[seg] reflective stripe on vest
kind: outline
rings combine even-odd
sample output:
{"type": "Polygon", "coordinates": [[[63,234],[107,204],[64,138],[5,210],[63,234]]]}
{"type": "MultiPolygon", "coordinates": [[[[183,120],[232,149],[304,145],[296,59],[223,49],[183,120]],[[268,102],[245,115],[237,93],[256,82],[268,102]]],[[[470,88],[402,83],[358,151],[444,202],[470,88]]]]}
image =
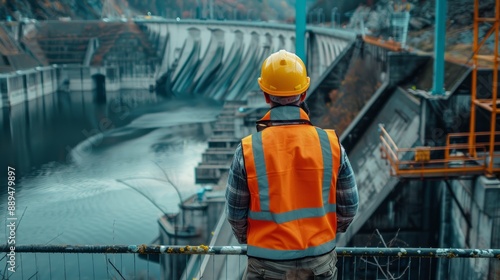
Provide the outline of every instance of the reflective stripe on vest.
{"type": "MultiPolygon", "coordinates": [[[[335,185],[340,161],[340,147],[336,136],[332,130],[329,134],[324,130],[308,125],[287,125],[268,128],[245,138],[242,142],[251,199],[249,215],[248,242],[248,255],[270,259],[293,259],[324,254],[330,251],[335,247],[336,220],[335,185]],[[263,142],[262,135],[268,139],[284,137],[291,142],[292,151],[276,151],[272,149],[284,148],[280,144],[269,140],[263,142]],[[292,170],[287,169],[291,163],[281,162],[279,157],[284,155],[287,160],[295,158],[288,153],[298,152],[297,161],[291,166],[292,170]],[[296,192],[305,192],[300,198],[287,192],[288,189],[272,187],[271,183],[285,185],[296,192]],[[303,226],[312,237],[303,236],[299,233],[303,226]],[[305,141],[311,149],[304,149],[299,144],[305,141]],[[286,183],[290,174],[295,182],[286,183]],[[287,196],[291,201],[284,201],[280,196],[287,196]],[[314,187],[321,187],[321,194],[314,187]],[[269,167],[266,163],[266,159],[272,163],[269,167]],[[301,160],[307,163],[301,165],[301,160]],[[317,203],[321,199],[322,205],[317,203]],[[278,170],[267,170],[273,168],[278,170]]],[[[267,113],[262,120],[268,121],[309,120],[306,113],[298,107],[288,106],[274,108],[267,113]]]]}
{"type": "Polygon", "coordinates": [[[326,243],[322,244],[322,246],[316,247],[311,247],[301,250],[276,250],[270,249],[249,245],[247,245],[247,252],[251,252],[251,255],[247,253],[248,256],[252,256],[276,260],[289,260],[303,258],[309,256],[317,256],[325,254],[331,251],[335,248],[336,244],[336,240],[333,240],[326,243]]]}

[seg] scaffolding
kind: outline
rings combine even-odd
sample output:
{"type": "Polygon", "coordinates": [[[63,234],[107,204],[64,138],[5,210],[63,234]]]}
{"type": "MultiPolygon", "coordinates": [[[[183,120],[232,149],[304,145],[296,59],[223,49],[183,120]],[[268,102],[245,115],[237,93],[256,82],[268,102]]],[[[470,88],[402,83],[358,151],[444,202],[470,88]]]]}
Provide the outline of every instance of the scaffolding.
{"type": "Polygon", "coordinates": [[[497,97],[498,93],[498,77],[499,55],[498,51],[499,45],[500,17],[500,0],[495,1],[495,14],[494,18],[490,18],[480,17],[479,12],[479,0],[474,0],[474,19],[473,64],[472,79],[470,123],[469,150],[470,155],[475,156],[478,152],[474,149],[476,141],[476,111],[477,106],[490,112],[490,123],[489,144],[489,156],[487,164],[487,173],[490,174],[500,171],[500,168],[494,166],[495,151],[495,147],[499,145],[496,141],[496,123],[497,113],[499,113],[497,97]],[[492,68],[493,78],[491,86],[492,99],[484,99],[478,98],[477,89],[478,67],[480,61],[485,61],[492,64],[492,68]],[[486,41],[493,33],[494,37],[494,49],[492,55],[481,55],[480,52],[486,41]],[[492,25],[482,40],[479,37],[479,24],[487,23],[492,25]]]}
{"type": "MultiPolygon", "coordinates": [[[[440,147],[423,146],[411,148],[399,148],[385,129],[383,125],[379,125],[380,139],[381,145],[380,150],[382,158],[388,161],[391,167],[390,174],[401,178],[427,178],[431,177],[438,178],[446,178],[459,176],[485,174],[487,167],[487,160],[486,149],[489,143],[477,142],[472,149],[478,151],[474,157],[468,153],[470,145],[466,143],[462,144],[453,144],[454,142],[469,138],[469,133],[455,133],[447,135],[447,145],[440,147]]],[[[477,137],[488,135],[490,133],[476,133],[477,137]]]]}
{"type": "Polygon", "coordinates": [[[382,125],[379,126],[381,149],[380,147],[381,157],[387,160],[391,166],[391,175],[406,178],[438,177],[443,178],[468,175],[483,174],[490,176],[500,172],[500,153],[496,152],[496,148],[500,146],[500,132],[496,130],[497,115],[500,111],[498,100],[498,77],[499,55],[500,7],[500,0],[495,0],[495,16],[488,18],[479,16],[479,0],[474,0],[474,10],[472,72],[470,121],[470,131],[465,133],[453,133],[447,135],[446,146],[440,147],[431,147],[399,148],[382,125]],[[480,62],[486,62],[492,69],[491,98],[480,98],[486,94],[478,94],[478,70],[480,62]],[[490,126],[490,131],[477,131],[476,122],[477,107],[489,112],[490,126]],[[481,54],[487,52],[483,47],[485,43],[493,34],[494,38],[494,49],[490,55],[481,54]],[[483,22],[492,26],[483,38],[479,38],[479,27],[483,22]]]}

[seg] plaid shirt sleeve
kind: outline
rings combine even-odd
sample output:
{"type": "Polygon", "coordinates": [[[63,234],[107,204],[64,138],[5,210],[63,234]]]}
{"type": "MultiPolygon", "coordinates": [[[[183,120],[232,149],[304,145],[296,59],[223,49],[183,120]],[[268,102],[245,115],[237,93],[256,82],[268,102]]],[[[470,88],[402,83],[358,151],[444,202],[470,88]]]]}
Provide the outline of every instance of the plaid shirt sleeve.
{"type": "Polygon", "coordinates": [[[345,232],[357,213],[359,200],[358,190],[353,170],[344,148],[341,146],[342,161],[337,179],[336,192],[337,232],[345,232]]]}
{"type": "Polygon", "coordinates": [[[247,244],[247,220],[249,207],[250,197],[243,160],[241,142],[236,148],[232,163],[229,170],[226,192],[226,209],[225,209],[227,218],[232,228],[233,232],[239,243],[243,244],[247,244]]]}

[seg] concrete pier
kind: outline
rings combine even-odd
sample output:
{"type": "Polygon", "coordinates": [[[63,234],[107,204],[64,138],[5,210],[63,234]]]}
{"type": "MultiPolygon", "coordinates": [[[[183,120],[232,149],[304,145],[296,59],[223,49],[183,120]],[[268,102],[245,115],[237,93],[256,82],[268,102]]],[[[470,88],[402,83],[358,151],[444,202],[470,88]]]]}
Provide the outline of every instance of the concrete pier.
{"type": "Polygon", "coordinates": [[[213,133],[208,142],[208,149],[203,153],[201,162],[195,169],[196,183],[205,183],[209,182],[213,183],[217,183],[223,174],[228,171],[236,147],[241,140],[234,135],[237,128],[236,116],[238,109],[246,103],[245,101],[226,101],[221,112],[218,117],[214,127],[213,133]]]}
{"type": "Polygon", "coordinates": [[[23,102],[32,100],[56,92],[58,88],[58,71],[56,67],[47,66],[49,67],[36,67],[35,69],[21,70],[11,73],[0,74],[0,108],[12,106],[23,102]]]}

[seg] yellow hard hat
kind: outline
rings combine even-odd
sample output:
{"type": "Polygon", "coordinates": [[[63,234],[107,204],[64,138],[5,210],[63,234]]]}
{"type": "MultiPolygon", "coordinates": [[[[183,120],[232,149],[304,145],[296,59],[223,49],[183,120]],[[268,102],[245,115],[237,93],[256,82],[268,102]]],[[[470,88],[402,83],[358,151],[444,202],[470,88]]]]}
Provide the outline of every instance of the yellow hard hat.
{"type": "Polygon", "coordinates": [[[261,90],[271,95],[278,96],[291,96],[300,94],[306,91],[309,87],[310,83],[310,79],[307,75],[306,67],[301,59],[296,55],[290,52],[283,50],[281,50],[272,54],[263,62],[261,70],[261,77],[258,78],[258,82],[261,90]]]}

